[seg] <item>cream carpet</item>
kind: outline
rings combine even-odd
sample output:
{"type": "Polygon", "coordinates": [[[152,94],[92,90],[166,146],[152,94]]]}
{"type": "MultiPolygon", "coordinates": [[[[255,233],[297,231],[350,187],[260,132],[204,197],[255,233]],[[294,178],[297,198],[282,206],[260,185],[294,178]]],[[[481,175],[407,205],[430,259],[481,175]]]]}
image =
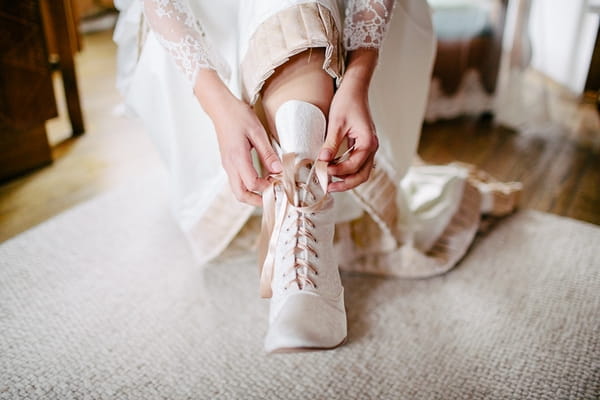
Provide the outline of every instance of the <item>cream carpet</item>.
{"type": "Polygon", "coordinates": [[[536,212],[520,212],[502,222],[490,233],[481,237],[457,269],[435,279],[413,281],[357,276],[344,276],[349,316],[349,344],[333,351],[265,356],[262,349],[269,303],[257,296],[258,278],[253,256],[244,251],[231,251],[228,257],[204,269],[196,267],[182,237],[168,215],[162,179],[150,178],[94,199],[0,245],[0,399],[416,399],[600,399],[600,227],[536,212]]]}

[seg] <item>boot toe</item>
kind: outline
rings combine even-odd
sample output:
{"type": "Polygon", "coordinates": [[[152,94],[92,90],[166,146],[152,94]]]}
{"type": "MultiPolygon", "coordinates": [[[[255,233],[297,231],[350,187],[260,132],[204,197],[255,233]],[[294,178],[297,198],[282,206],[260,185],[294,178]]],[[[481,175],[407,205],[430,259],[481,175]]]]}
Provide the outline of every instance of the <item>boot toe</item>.
{"type": "Polygon", "coordinates": [[[329,301],[321,296],[310,293],[298,293],[287,299],[278,314],[270,325],[265,342],[265,350],[270,352],[333,348],[343,343],[347,335],[346,316],[343,304],[343,292],[338,300],[329,301]]]}

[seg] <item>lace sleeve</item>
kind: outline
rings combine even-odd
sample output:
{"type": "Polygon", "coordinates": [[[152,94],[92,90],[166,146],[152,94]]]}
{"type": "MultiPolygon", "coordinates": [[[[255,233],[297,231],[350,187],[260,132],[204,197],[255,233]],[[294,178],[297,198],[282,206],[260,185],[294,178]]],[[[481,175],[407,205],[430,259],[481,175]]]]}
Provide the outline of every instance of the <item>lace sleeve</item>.
{"type": "Polygon", "coordinates": [[[395,1],[393,0],[349,0],[347,3],[344,28],[344,37],[346,50],[353,50],[366,47],[379,48],[381,45],[390,20],[395,1]]]}
{"type": "Polygon", "coordinates": [[[175,62],[184,73],[192,84],[195,84],[197,74],[199,69],[204,68],[212,69],[223,72],[224,66],[218,54],[211,48],[199,23],[190,10],[186,0],[143,0],[145,17],[160,44],[174,57],[175,62]]]}

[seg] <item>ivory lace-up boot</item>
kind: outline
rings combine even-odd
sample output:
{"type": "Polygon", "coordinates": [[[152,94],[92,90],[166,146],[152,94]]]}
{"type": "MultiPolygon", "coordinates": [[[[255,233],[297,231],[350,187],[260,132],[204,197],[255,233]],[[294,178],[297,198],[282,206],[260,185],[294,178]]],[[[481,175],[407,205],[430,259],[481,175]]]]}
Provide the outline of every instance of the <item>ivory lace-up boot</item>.
{"type": "Polygon", "coordinates": [[[263,193],[264,208],[263,221],[263,267],[261,275],[261,296],[271,297],[269,327],[265,342],[265,349],[269,352],[334,348],[343,343],[347,334],[347,326],[342,285],[333,246],[335,215],[333,207],[335,201],[326,191],[328,180],[326,162],[315,161],[323,141],[326,123],[323,113],[314,105],[300,101],[288,101],[279,108],[276,115],[276,124],[281,145],[284,169],[281,174],[272,177],[272,187],[263,193]]]}

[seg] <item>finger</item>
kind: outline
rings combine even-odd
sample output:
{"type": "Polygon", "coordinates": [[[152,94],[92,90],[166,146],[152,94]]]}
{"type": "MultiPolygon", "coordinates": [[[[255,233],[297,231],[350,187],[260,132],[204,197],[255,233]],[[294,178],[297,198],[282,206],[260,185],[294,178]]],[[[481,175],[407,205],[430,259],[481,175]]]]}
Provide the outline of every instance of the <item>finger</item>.
{"type": "Polygon", "coordinates": [[[366,162],[369,158],[372,153],[371,151],[363,150],[354,150],[351,154],[347,160],[340,163],[331,165],[328,167],[328,171],[329,175],[342,177],[343,176],[356,174],[366,162]]]}
{"type": "Polygon", "coordinates": [[[328,187],[328,192],[341,192],[352,189],[363,183],[368,180],[372,171],[374,163],[374,154],[368,158],[366,162],[356,174],[344,176],[343,180],[335,182],[330,183],[328,187]]]}
{"type": "Polygon", "coordinates": [[[254,206],[258,207],[262,207],[263,204],[261,196],[255,193],[247,191],[244,192],[243,191],[238,199],[238,200],[244,203],[254,206]]]}
{"type": "Polygon", "coordinates": [[[262,197],[257,194],[247,190],[239,176],[235,176],[234,178],[230,178],[230,185],[235,196],[238,201],[254,206],[258,207],[262,206],[262,197]]]}
{"type": "Polygon", "coordinates": [[[251,192],[261,192],[269,186],[269,182],[265,179],[259,177],[254,165],[249,150],[244,152],[240,153],[238,159],[234,161],[236,169],[242,182],[244,189],[251,192]]]}
{"type": "Polygon", "coordinates": [[[335,118],[331,118],[327,130],[326,139],[324,144],[319,154],[319,160],[327,161],[328,162],[332,161],[337,153],[339,148],[342,143],[344,136],[343,128],[343,124],[340,120],[335,118]]]}
{"type": "Polygon", "coordinates": [[[258,155],[264,165],[270,173],[278,173],[282,171],[282,165],[280,159],[268,139],[268,136],[262,125],[251,134],[251,145],[255,148],[258,155]]]}
{"type": "Polygon", "coordinates": [[[354,143],[355,150],[350,153],[350,157],[346,160],[338,164],[329,166],[328,171],[330,175],[341,177],[347,175],[352,175],[358,173],[370,157],[375,154],[379,146],[377,135],[371,134],[370,135],[356,138],[355,145],[354,143]]]}

